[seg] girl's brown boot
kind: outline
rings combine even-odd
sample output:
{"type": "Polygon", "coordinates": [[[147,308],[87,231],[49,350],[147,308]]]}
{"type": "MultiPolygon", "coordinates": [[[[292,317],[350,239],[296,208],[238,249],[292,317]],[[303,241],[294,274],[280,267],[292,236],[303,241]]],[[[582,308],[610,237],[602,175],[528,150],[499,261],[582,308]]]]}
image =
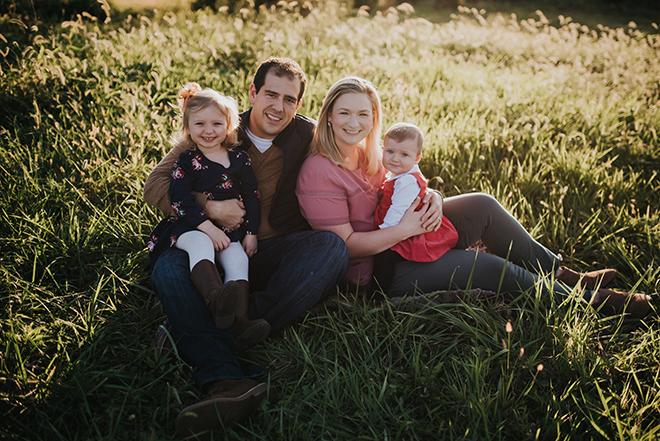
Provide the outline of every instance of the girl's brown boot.
{"type": "Polygon", "coordinates": [[[237,305],[234,312],[235,318],[232,328],[234,336],[236,348],[239,352],[244,350],[267,338],[270,332],[270,324],[264,319],[249,320],[249,283],[246,279],[237,281],[231,281],[226,284],[226,290],[230,289],[237,292],[237,305]]]}
{"type": "Polygon", "coordinates": [[[197,263],[193,268],[191,272],[191,280],[198,290],[204,299],[214,319],[215,326],[219,329],[225,329],[230,327],[234,322],[235,315],[234,311],[238,303],[238,291],[231,289],[227,289],[223,284],[215,264],[208,259],[204,259],[197,263]]]}

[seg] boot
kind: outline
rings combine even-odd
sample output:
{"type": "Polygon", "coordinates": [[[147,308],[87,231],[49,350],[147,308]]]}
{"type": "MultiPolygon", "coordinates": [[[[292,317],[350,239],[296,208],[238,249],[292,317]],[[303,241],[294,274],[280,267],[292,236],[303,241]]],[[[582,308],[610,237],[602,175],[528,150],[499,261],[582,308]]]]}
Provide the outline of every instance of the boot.
{"type": "Polygon", "coordinates": [[[234,309],[236,308],[238,300],[238,293],[234,290],[224,288],[217,269],[214,263],[207,259],[204,259],[197,263],[191,271],[191,280],[198,290],[204,299],[214,319],[215,326],[219,329],[225,329],[230,327],[234,321],[234,309]]]}
{"type": "Polygon", "coordinates": [[[257,409],[264,399],[273,402],[277,399],[277,391],[266,383],[262,383],[249,379],[229,379],[212,382],[207,388],[207,395],[194,404],[183,409],[175,420],[175,429],[178,437],[187,439],[220,439],[218,432],[223,431],[234,423],[240,423],[246,420],[257,409]],[[216,432],[214,438],[212,432],[216,432]]]}
{"type": "Polygon", "coordinates": [[[633,318],[643,319],[650,311],[651,307],[651,297],[647,295],[643,294],[622,292],[600,288],[597,293],[593,294],[600,298],[592,302],[592,306],[600,310],[606,314],[620,314],[624,313],[633,318]]]}
{"type": "Polygon", "coordinates": [[[560,269],[561,273],[556,278],[556,280],[563,282],[572,287],[586,287],[592,289],[596,287],[600,283],[600,287],[605,287],[609,285],[615,277],[617,273],[617,269],[606,269],[584,273],[579,273],[563,266],[560,269]]]}
{"type": "Polygon", "coordinates": [[[228,289],[236,290],[238,299],[236,308],[234,312],[235,318],[232,328],[235,341],[236,349],[240,352],[253,345],[265,339],[270,334],[270,325],[265,319],[250,320],[248,315],[249,313],[249,283],[247,280],[230,281],[226,285],[228,289]]]}

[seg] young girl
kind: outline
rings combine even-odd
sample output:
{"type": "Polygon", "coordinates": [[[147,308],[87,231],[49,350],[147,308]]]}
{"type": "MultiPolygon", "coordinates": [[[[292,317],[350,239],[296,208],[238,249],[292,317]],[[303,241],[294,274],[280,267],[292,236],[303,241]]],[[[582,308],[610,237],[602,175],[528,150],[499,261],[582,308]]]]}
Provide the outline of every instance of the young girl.
{"type": "Polygon", "coordinates": [[[266,338],[271,326],[263,319],[250,321],[248,317],[248,260],[257,250],[257,231],[260,223],[259,198],[255,176],[246,152],[230,149],[236,143],[239,117],[235,100],[211,89],[203,89],[196,83],[189,83],[180,90],[177,97],[183,120],[178,143],[187,148],[174,165],[169,190],[170,201],[176,216],[170,216],[162,220],[151,233],[147,247],[152,265],[168,247],[174,246],[188,253],[192,281],[204,299],[213,316],[217,328],[224,329],[232,326],[237,347],[246,347],[266,338]],[[194,192],[200,192],[213,200],[239,199],[244,203],[246,212],[243,230],[229,231],[214,224],[195,201],[194,192]],[[224,286],[215,264],[216,258],[225,272],[224,286]]]}
{"type": "MultiPolygon", "coordinates": [[[[386,133],[383,142],[383,167],[389,171],[381,188],[382,195],[376,208],[374,222],[376,227],[381,229],[397,225],[405,212],[417,197],[423,198],[426,193],[427,185],[426,180],[419,169],[418,164],[422,156],[423,134],[416,125],[405,123],[394,124],[386,133]]],[[[431,262],[436,260],[456,245],[458,238],[457,230],[446,217],[442,215],[442,221],[439,229],[409,238],[400,242],[388,250],[376,255],[374,266],[374,278],[384,292],[388,289],[393,277],[395,264],[404,260],[419,262],[431,262]]]]}

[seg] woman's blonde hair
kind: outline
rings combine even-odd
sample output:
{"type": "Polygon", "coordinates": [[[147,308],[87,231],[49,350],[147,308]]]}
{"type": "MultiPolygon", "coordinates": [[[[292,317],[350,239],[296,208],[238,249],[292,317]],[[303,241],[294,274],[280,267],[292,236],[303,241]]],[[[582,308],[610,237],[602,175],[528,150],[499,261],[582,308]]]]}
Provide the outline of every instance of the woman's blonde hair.
{"type": "Polygon", "coordinates": [[[382,125],[382,112],[379,94],[373,84],[367,80],[353,76],[342,79],[335,83],[326,94],[320,113],[310,149],[310,155],[318,154],[326,158],[336,165],[345,166],[343,157],[335,141],[332,129],[328,124],[328,118],[337,99],[344,94],[353,93],[366,94],[372,103],[373,127],[363,142],[362,148],[363,170],[370,175],[375,175],[381,168],[382,150],[379,145],[382,125]]]}
{"type": "Polygon", "coordinates": [[[199,84],[192,82],[185,85],[177,94],[177,99],[179,110],[182,115],[182,126],[175,136],[175,145],[193,149],[195,145],[190,136],[189,123],[191,114],[205,109],[213,105],[226,117],[227,123],[227,132],[226,137],[222,144],[226,148],[232,147],[237,143],[238,133],[237,129],[239,125],[240,121],[237,104],[233,98],[209,88],[202,89],[199,84]]]}

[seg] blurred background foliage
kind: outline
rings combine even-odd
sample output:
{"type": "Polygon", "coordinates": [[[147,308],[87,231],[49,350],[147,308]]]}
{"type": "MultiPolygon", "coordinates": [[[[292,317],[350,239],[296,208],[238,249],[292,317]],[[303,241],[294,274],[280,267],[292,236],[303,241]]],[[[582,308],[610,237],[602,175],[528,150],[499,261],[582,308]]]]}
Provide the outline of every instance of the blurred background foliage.
{"type": "MultiPolygon", "coordinates": [[[[30,26],[37,24],[50,24],[74,18],[78,15],[88,14],[102,20],[106,20],[115,15],[124,16],[128,13],[146,13],[150,10],[176,10],[189,9],[196,10],[209,8],[216,11],[223,7],[232,12],[245,8],[258,9],[261,5],[270,6],[282,3],[283,0],[0,0],[0,10],[4,20],[8,18],[21,21],[30,26]]],[[[622,16],[646,22],[657,21],[660,14],[660,1],[655,0],[486,0],[409,0],[419,15],[432,15],[440,10],[446,12],[440,16],[448,19],[449,13],[454,12],[458,6],[484,8],[491,12],[502,12],[526,10],[532,15],[538,8],[551,17],[554,10],[570,11],[584,15],[617,17],[622,16]]],[[[402,0],[346,0],[348,8],[357,8],[365,4],[372,11],[385,9],[400,4],[402,0]]],[[[298,0],[299,5],[321,3],[325,0],[298,0]]]]}

